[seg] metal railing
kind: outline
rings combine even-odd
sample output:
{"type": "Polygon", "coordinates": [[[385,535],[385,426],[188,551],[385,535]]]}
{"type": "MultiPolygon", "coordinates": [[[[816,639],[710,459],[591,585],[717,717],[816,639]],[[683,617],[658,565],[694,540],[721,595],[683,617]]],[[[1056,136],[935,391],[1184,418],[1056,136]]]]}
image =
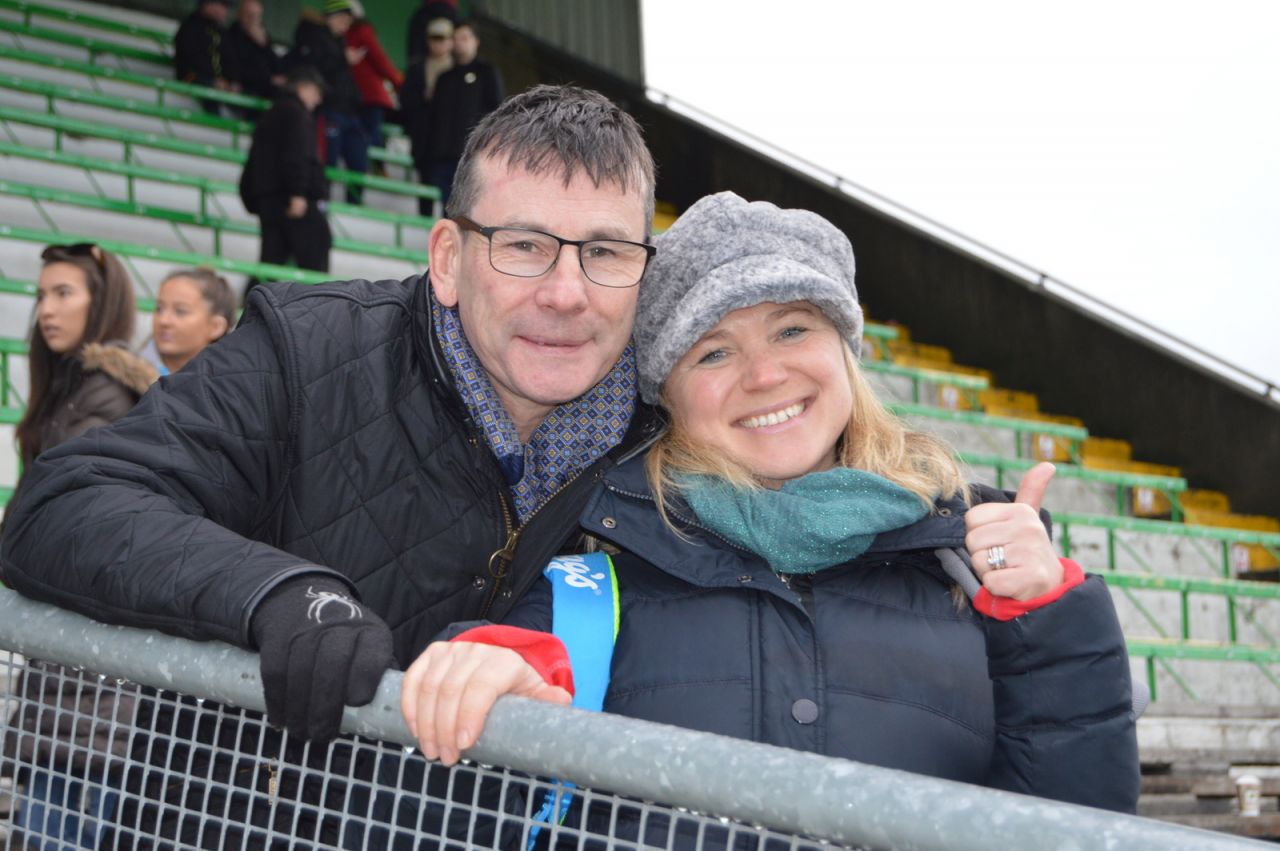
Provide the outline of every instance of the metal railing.
{"type": "Polygon", "coordinates": [[[1099,318],[1137,331],[1152,343],[1170,353],[1202,364],[1235,383],[1247,387],[1272,402],[1280,405],[1280,381],[1250,371],[1121,309],[1092,294],[913,209],[748,131],[744,130],[668,93],[652,87],[645,87],[649,99],[732,139],[745,142],[781,163],[805,173],[838,191],[897,217],[910,225],[976,257],[1015,275],[1030,289],[1057,292],[1099,318]]]}
{"type": "Polygon", "coordinates": [[[12,778],[0,788],[1,826],[13,832],[35,823],[92,836],[111,849],[170,825],[209,847],[259,847],[277,840],[312,848],[359,848],[460,846],[525,848],[542,797],[568,792],[546,776],[576,783],[572,793],[588,818],[543,826],[552,847],[795,848],[831,843],[877,849],[1101,848],[1182,851],[1269,847],[1250,840],[686,730],[509,697],[499,700],[466,764],[448,770],[420,758],[398,712],[399,673],[388,672],[370,706],[344,711],[345,736],[326,748],[299,743],[266,728],[256,713],[263,708],[256,656],[223,644],[189,642],[142,630],[105,626],[0,588],[0,648],[71,667],[65,672],[30,663],[12,667],[23,683],[2,704],[11,722],[0,727],[0,772],[12,778]],[[62,715],[64,729],[100,734],[94,750],[56,738],[62,715]],[[120,704],[135,700],[134,718],[121,720],[120,704]]]}

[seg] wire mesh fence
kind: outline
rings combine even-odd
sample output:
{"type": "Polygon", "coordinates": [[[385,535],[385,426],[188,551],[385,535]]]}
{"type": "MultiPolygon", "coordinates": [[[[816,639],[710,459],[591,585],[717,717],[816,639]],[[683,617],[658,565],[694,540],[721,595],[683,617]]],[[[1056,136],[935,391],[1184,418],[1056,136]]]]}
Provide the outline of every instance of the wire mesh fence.
{"type": "Polygon", "coordinates": [[[627,719],[512,698],[500,700],[467,763],[448,769],[419,755],[398,713],[399,674],[388,673],[372,705],[345,711],[344,736],[324,746],[301,741],[265,724],[255,656],[223,644],[193,643],[145,631],[105,626],[0,589],[0,652],[0,678],[0,838],[8,849],[486,849],[731,849],[745,851],[829,847],[956,849],[1004,847],[1205,849],[1259,847],[1247,840],[627,719]]]}

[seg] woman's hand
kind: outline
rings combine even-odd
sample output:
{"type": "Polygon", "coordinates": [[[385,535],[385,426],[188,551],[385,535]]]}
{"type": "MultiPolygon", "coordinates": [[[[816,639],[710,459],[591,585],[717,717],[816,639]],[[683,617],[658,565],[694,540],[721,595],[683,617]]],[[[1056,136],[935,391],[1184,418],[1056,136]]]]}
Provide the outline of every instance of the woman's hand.
{"type": "Polygon", "coordinates": [[[1034,599],[1055,589],[1063,582],[1064,571],[1039,516],[1039,509],[1050,481],[1057,469],[1047,462],[1032,467],[1023,477],[1013,503],[987,503],[971,507],[965,516],[967,530],[966,543],[975,573],[990,594],[1022,601],[1034,599]],[[993,547],[1003,547],[1004,568],[992,565],[990,559],[998,563],[1000,559],[991,557],[993,547]]]}
{"type": "Polygon", "coordinates": [[[433,643],[410,665],[404,676],[401,695],[402,714],[425,756],[449,766],[457,762],[462,752],[474,744],[483,729],[485,720],[496,699],[507,693],[567,705],[573,700],[565,689],[547,684],[533,667],[512,650],[480,643],[460,641],[433,643]]]}

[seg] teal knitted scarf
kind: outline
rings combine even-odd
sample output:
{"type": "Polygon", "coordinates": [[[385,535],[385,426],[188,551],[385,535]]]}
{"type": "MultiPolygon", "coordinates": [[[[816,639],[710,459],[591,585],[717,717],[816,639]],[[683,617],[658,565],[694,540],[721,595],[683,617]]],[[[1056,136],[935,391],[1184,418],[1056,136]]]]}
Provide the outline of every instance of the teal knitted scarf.
{"type": "Polygon", "coordinates": [[[910,525],[925,516],[930,509],[918,496],[882,477],[856,469],[841,467],[810,474],[785,482],[780,489],[739,489],[719,478],[700,475],[683,475],[677,479],[684,498],[701,523],[724,538],[764,558],[775,572],[786,574],[810,573],[854,559],[868,549],[877,534],[910,525]]]}

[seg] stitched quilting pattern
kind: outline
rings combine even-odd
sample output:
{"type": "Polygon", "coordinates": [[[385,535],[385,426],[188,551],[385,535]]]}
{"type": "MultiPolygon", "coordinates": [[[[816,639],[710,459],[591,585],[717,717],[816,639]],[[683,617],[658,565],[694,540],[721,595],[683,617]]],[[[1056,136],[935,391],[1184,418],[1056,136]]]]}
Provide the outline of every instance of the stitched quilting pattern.
{"type": "Polygon", "coordinates": [[[516,428],[466,338],[456,311],[433,303],[433,319],[448,364],[463,400],[474,421],[480,426],[508,482],[518,516],[523,522],[579,471],[587,467],[621,441],[634,411],[636,392],[636,373],[633,347],[629,344],[616,364],[602,381],[582,396],[555,408],[532,433],[527,446],[520,443],[516,428]]]}

